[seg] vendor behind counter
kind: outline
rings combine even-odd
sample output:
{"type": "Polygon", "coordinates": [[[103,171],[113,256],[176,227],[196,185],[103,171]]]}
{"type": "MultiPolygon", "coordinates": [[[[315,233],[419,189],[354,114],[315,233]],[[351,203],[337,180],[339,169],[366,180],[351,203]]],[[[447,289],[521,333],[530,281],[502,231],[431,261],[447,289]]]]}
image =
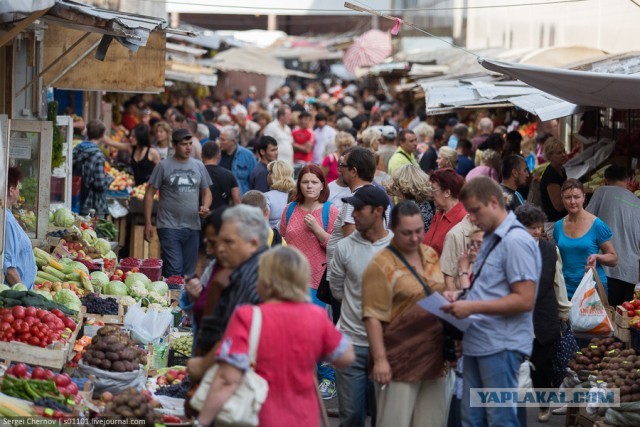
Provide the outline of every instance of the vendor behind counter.
{"type": "Polygon", "coordinates": [[[11,167],[8,172],[7,190],[7,200],[5,212],[6,217],[5,240],[5,250],[3,268],[6,284],[11,285],[18,283],[22,283],[30,290],[33,286],[36,275],[37,270],[30,240],[27,235],[11,212],[9,208],[17,203],[20,193],[22,177],[22,173],[19,168],[11,167]]]}

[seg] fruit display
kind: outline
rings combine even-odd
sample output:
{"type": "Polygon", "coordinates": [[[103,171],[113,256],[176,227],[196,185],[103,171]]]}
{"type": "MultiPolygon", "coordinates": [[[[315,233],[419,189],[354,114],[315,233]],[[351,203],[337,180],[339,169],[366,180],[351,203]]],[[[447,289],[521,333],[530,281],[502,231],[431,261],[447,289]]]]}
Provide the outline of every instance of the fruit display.
{"type": "Polygon", "coordinates": [[[156,379],[156,384],[160,387],[171,385],[176,385],[181,383],[188,376],[187,372],[186,367],[172,367],[170,368],[163,368],[158,371],[158,375],[156,379]]]}
{"type": "Polygon", "coordinates": [[[70,289],[74,290],[76,294],[84,294],[84,291],[93,292],[93,287],[90,280],[87,266],[80,262],[64,258],[59,261],[55,260],[51,255],[34,246],[33,251],[38,269],[36,274],[35,285],[45,285],[38,288],[57,292],[61,289],[70,289]],[[57,282],[61,286],[54,286],[57,282]]]}
{"type": "Polygon", "coordinates": [[[178,275],[174,275],[167,278],[165,281],[169,287],[170,290],[181,290],[184,286],[184,279],[183,277],[178,275]]]}
{"type": "MultiPolygon", "coordinates": [[[[132,197],[138,200],[143,200],[145,195],[148,184],[147,183],[134,187],[131,196],[132,197]]],[[[157,192],[154,195],[154,200],[157,201],[159,197],[159,191],[155,191],[157,192]]]]}
{"type": "Polygon", "coordinates": [[[44,348],[56,341],[60,341],[65,342],[76,328],[76,323],[61,311],[56,309],[50,311],[32,307],[16,306],[10,309],[6,308],[0,309],[0,341],[6,342],[17,341],[44,348]]]}
{"type": "Polygon", "coordinates": [[[94,294],[89,294],[82,299],[82,305],[86,307],[87,313],[103,315],[118,315],[119,305],[117,300],[113,298],[100,298],[97,294],[93,293],[94,294]]]}
{"type": "Polygon", "coordinates": [[[617,310],[619,314],[627,313],[629,326],[640,330],[640,299],[635,298],[631,301],[628,301],[617,307],[617,310]]]}
{"type": "Polygon", "coordinates": [[[183,399],[187,397],[187,393],[190,389],[190,380],[187,375],[182,381],[176,384],[168,385],[159,387],[155,392],[156,395],[161,396],[167,396],[175,398],[183,399]]]}
{"type": "Polygon", "coordinates": [[[116,372],[129,372],[139,369],[139,364],[146,364],[146,353],[141,349],[124,333],[117,326],[104,326],[98,330],[96,335],[87,347],[82,359],[85,364],[104,370],[116,372]]]}
{"type": "Polygon", "coordinates": [[[121,191],[125,190],[130,187],[134,187],[134,180],[132,176],[124,171],[120,171],[114,168],[109,168],[107,173],[114,178],[112,182],[109,187],[110,190],[121,191]]]}
{"type": "Polygon", "coordinates": [[[178,352],[184,355],[187,355],[191,354],[193,345],[193,335],[184,335],[174,339],[172,339],[170,343],[170,349],[178,352]]]}
{"type": "MultiPolygon", "coordinates": [[[[144,420],[146,425],[151,425],[162,424],[162,415],[154,410],[159,404],[151,399],[151,394],[147,391],[141,392],[134,388],[128,388],[121,393],[113,397],[107,404],[106,408],[100,417],[108,419],[111,423],[112,420],[144,420]]],[[[133,422],[130,424],[140,424],[133,422]]]]}

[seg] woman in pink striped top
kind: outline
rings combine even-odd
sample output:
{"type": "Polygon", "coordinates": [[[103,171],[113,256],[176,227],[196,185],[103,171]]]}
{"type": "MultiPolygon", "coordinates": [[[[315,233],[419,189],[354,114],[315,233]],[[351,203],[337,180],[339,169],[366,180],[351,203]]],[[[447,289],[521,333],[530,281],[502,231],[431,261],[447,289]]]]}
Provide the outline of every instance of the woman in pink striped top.
{"type": "Polygon", "coordinates": [[[307,165],[300,171],[297,183],[297,189],[294,201],[285,207],[280,222],[280,232],[290,246],[296,247],[306,256],[311,267],[311,277],[309,285],[311,289],[311,296],[314,302],[324,306],[315,297],[319,283],[324,271],[326,260],[326,245],[339,212],[337,208],[328,202],[329,190],[322,170],[317,165],[307,165]]]}

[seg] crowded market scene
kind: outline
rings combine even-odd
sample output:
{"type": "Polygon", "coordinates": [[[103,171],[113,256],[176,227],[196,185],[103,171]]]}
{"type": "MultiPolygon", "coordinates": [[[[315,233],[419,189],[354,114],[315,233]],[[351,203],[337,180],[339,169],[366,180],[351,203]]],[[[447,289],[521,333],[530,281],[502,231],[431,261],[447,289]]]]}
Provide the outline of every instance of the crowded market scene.
{"type": "Polygon", "coordinates": [[[635,45],[640,4],[624,0],[525,0],[302,1],[217,0],[215,5],[177,0],[0,1],[0,180],[0,425],[56,425],[436,427],[527,426],[640,427],[640,56],[635,45]]]}

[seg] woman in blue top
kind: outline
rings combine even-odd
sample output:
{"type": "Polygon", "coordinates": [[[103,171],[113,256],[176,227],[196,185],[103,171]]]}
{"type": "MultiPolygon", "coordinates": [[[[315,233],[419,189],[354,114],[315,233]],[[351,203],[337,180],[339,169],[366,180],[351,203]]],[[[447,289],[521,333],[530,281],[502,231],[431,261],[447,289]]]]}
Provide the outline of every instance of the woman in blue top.
{"type": "Polygon", "coordinates": [[[607,278],[602,266],[616,267],[618,258],[617,254],[611,242],[612,234],[611,230],[607,224],[584,209],[585,197],[582,183],[575,179],[567,179],[561,187],[561,198],[568,215],[555,223],[553,236],[558,245],[562,259],[563,270],[568,296],[571,299],[581,280],[587,268],[595,267],[606,292],[607,288],[607,278]]]}

